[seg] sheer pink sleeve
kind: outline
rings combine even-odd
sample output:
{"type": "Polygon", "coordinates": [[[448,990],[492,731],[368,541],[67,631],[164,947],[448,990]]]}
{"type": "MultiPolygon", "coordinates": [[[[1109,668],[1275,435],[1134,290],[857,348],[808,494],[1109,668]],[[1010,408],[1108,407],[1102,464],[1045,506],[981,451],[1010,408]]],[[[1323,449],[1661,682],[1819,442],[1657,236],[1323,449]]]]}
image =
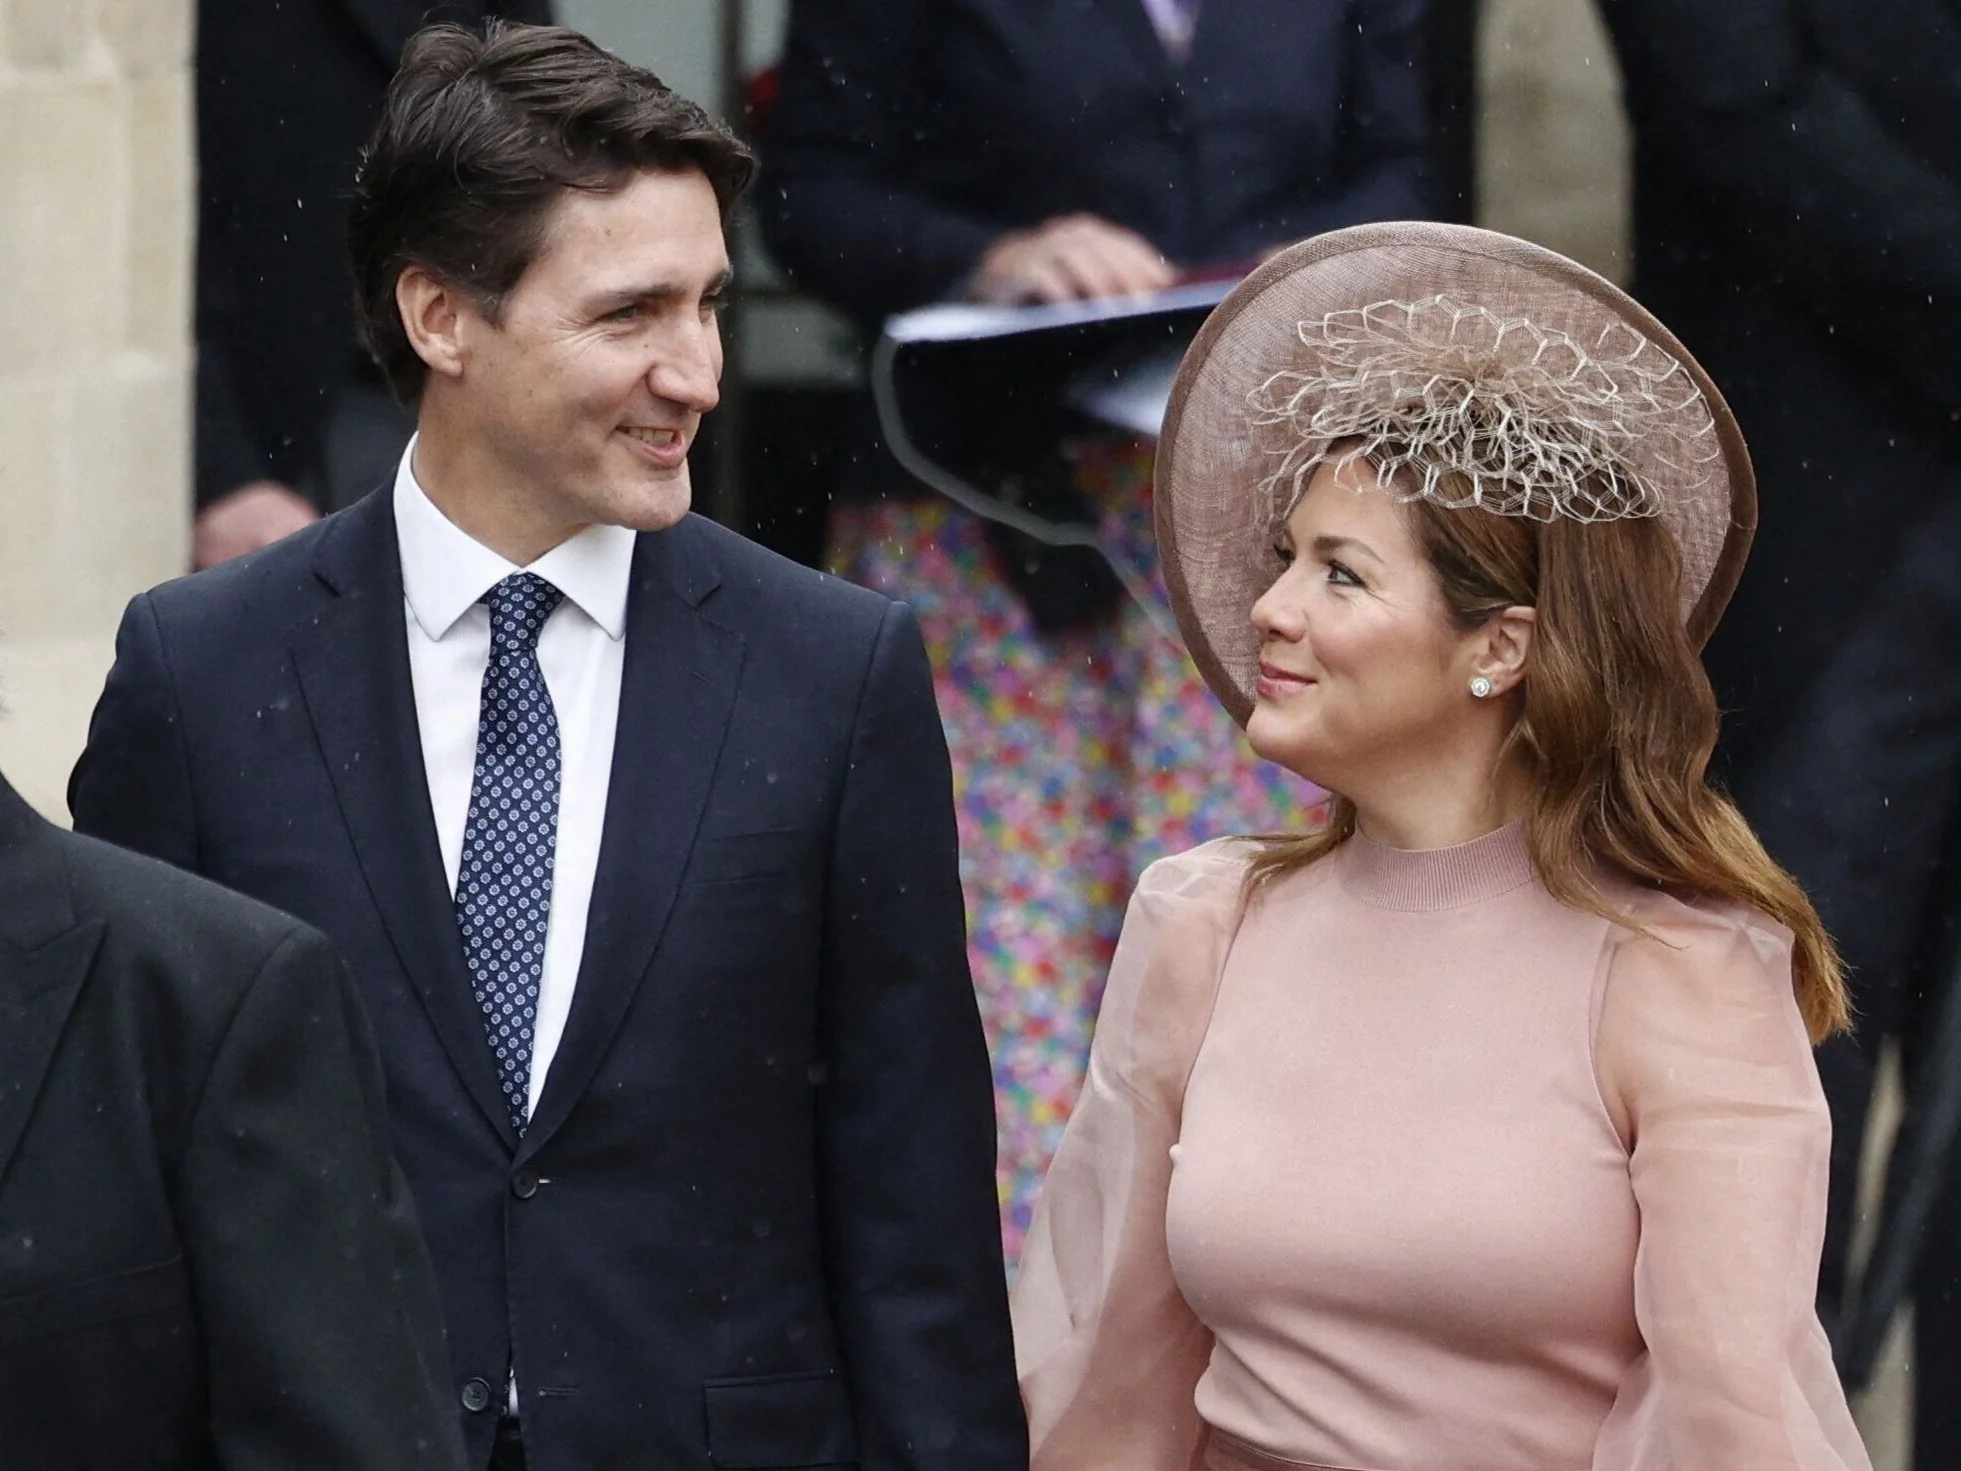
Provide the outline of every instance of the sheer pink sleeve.
{"type": "Polygon", "coordinates": [[[1597,1064],[1603,1092],[1631,1140],[1631,1176],[1641,1221],[1634,1284],[1636,1316],[1647,1349],[1629,1370],[1597,1444],[1592,1471],[1869,1471],[1870,1464],[1846,1404],[1813,1303],[1826,1205],[1830,1121],[1811,1051],[1792,991],[1790,935],[1769,921],[1736,907],[1697,908],[1653,896],[1638,911],[1650,933],[1620,938],[1607,963],[1598,1027],[1597,1064]]]}
{"type": "Polygon", "coordinates": [[[1244,851],[1221,842],[1157,863],[1145,873],[1130,904],[1101,1007],[1086,1082],[1043,1189],[1012,1300],[1021,1387],[1030,1420],[1033,1471],[1187,1471],[1203,1444],[1192,1394],[1211,1354],[1212,1338],[1187,1307],[1172,1278],[1165,1243],[1165,1207],[1185,1084],[1205,1029],[1238,910],[1244,851]]]}

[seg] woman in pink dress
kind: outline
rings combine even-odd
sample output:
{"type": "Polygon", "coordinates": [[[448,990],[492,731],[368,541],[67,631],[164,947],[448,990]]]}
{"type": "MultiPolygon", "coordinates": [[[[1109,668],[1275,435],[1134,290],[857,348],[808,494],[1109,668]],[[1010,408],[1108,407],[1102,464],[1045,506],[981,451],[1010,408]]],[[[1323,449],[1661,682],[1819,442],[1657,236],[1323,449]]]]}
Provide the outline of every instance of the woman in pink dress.
{"type": "Polygon", "coordinates": [[[1540,248],[1463,227],[1390,224],[1326,234],[1269,261],[1215,313],[1185,362],[1161,449],[1158,505],[1166,575],[1194,661],[1259,753],[1335,793],[1328,825],[1302,836],[1213,843],[1152,866],[1134,895],[1106,992],[1084,1093],[1047,1181],[1015,1293],[1017,1343],[1038,1471],[1297,1471],[1864,1471],[1868,1466],[1812,1304],[1825,1207],[1829,1122],[1809,1046],[1846,1023],[1839,964],[1811,906],[1705,776],[1718,716],[1697,655],[1734,585],[1755,519],[1748,454],[1714,386],[1661,325],[1607,282],[1540,248]]]}

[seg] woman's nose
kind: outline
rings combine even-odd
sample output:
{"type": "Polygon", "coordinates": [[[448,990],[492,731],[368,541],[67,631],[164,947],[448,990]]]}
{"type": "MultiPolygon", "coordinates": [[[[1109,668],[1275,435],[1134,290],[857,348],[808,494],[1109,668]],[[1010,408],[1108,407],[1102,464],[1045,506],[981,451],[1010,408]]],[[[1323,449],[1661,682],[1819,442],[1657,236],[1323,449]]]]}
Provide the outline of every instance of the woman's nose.
{"type": "Polygon", "coordinates": [[[1290,642],[1298,641],[1304,634],[1304,621],[1297,600],[1287,594],[1288,575],[1284,573],[1254,604],[1251,613],[1251,623],[1262,639],[1277,638],[1290,642]]]}

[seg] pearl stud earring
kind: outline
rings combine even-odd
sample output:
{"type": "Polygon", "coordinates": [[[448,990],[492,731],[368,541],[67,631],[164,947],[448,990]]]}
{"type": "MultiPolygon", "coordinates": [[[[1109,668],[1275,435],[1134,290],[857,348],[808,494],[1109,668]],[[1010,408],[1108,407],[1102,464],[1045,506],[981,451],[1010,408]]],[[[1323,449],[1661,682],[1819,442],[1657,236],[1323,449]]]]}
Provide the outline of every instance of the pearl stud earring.
{"type": "Polygon", "coordinates": [[[1472,678],[1469,682],[1469,691],[1474,698],[1481,699],[1488,698],[1493,692],[1494,686],[1491,680],[1484,676],[1480,675],[1472,678]]]}

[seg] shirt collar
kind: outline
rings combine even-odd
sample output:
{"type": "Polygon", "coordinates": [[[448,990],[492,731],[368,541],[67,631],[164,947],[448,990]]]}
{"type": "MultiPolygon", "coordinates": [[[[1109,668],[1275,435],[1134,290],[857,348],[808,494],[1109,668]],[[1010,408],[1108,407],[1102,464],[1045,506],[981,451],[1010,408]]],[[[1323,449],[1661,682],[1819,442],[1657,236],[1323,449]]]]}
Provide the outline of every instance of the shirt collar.
{"type": "Polygon", "coordinates": [[[614,640],[624,635],[635,533],[625,527],[596,524],[585,528],[525,568],[519,568],[460,529],[437,508],[417,481],[412,468],[416,438],[412,438],[399,463],[393,496],[405,598],[418,624],[429,639],[440,640],[481,597],[505,577],[526,569],[552,584],[614,640]]]}

